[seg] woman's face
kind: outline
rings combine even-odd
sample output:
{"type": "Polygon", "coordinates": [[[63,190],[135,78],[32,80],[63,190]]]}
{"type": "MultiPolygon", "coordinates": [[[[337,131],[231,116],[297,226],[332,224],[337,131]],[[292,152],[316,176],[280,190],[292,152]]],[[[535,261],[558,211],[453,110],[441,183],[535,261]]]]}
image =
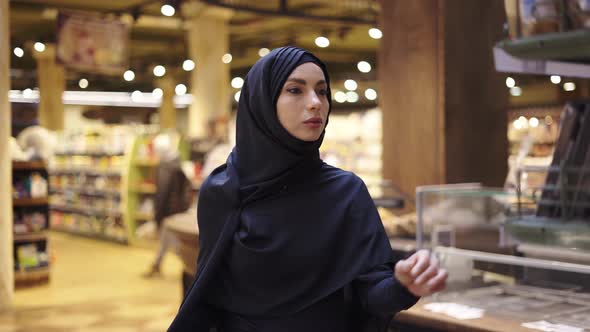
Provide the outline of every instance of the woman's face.
{"type": "Polygon", "coordinates": [[[316,64],[309,62],[299,66],[294,70],[286,81],[277,100],[277,115],[280,123],[291,135],[301,140],[310,142],[319,139],[322,133],[326,123],[329,110],[328,95],[327,97],[328,87],[323,72],[316,64]]]}

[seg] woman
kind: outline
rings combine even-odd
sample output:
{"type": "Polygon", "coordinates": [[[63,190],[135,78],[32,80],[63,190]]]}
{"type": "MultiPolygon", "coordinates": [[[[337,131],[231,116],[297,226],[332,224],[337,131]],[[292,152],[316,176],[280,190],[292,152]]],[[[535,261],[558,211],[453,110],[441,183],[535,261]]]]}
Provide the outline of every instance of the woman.
{"type": "Polygon", "coordinates": [[[196,279],[169,330],[173,332],[207,332],[213,327],[224,332],[342,331],[349,332],[386,330],[392,315],[413,305],[420,296],[428,295],[444,287],[446,276],[427,252],[419,252],[408,259],[397,263],[394,272],[391,249],[376,209],[362,180],[353,174],[330,166],[321,161],[318,150],[322,142],[331,106],[330,81],[325,65],[308,51],[293,47],[282,47],[260,59],[250,70],[243,86],[238,107],[236,145],[225,165],[217,168],[205,182],[200,193],[198,215],[200,246],[196,279]]]}

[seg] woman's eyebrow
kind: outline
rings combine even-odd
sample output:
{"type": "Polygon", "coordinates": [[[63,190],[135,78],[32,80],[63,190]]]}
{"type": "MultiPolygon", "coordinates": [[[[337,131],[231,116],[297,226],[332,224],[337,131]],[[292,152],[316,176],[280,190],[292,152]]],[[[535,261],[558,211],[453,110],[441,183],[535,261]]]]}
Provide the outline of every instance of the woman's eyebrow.
{"type": "MultiPolygon", "coordinates": [[[[306,80],[299,78],[288,78],[287,81],[288,82],[290,81],[304,85],[308,84],[307,83],[306,80]]],[[[324,80],[319,80],[315,85],[326,84],[326,81],[324,80]]]]}

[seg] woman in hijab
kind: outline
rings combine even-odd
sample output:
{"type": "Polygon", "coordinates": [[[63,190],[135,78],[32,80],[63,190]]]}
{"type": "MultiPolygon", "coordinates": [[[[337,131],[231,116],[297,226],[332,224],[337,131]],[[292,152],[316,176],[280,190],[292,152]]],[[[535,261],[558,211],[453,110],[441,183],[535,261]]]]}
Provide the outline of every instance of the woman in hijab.
{"type": "Polygon", "coordinates": [[[332,332],[386,331],[393,314],[413,306],[420,296],[429,295],[445,286],[446,274],[428,252],[422,251],[394,265],[391,248],[376,209],[363,181],[354,174],[325,164],[318,156],[331,107],[330,79],[325,65],[308,51],[294,47],[282,47],[274,50],[255,64],[246,76],[238,106],[236,144],[225,164],[214,170],[202,186],[199,200],[198,215],[200,248],[196,278],[168,331],[173,332],[260,332],[332,332]]]}

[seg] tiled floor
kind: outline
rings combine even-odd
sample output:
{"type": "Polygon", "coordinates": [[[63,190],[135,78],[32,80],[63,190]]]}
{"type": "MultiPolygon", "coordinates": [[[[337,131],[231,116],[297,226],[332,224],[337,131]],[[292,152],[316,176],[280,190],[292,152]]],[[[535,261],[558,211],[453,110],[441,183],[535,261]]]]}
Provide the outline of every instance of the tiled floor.
{"type": "Polygon", "coordinates": [[[154,250],[125,246],[53,232],[50,236],[50,243],[55,259],[51,272],[51,279],[49,284],[16,290],[13,310],[0,313],[0,332],[7,332],[128,332],[160,332],[165,331],[175,314],[181,299],[181,263],[172,253],[168,253],[162,268],[162,276],[152,279],[145,279],[141,276],[148,268],[155,254],[154,250]]]}

